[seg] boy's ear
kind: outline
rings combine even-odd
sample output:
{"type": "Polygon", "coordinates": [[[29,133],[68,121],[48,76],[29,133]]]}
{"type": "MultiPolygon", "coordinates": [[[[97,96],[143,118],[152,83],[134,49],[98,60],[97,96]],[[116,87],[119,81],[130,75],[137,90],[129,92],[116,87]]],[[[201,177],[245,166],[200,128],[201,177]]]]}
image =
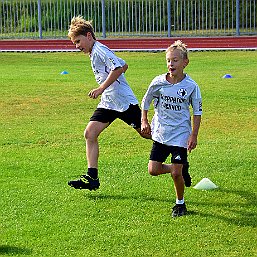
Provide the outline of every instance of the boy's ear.
{"type": "Polygon", "coordinates": [[[189,59],[185,59],[184,62],[184,69],[189,63],[189,59]]]}
{"type": "Polygon", "coordinates": [[[90,39],[92,38],[92,36],[91,32],[87,32],[86,35],[87,38],[90,39]]]}

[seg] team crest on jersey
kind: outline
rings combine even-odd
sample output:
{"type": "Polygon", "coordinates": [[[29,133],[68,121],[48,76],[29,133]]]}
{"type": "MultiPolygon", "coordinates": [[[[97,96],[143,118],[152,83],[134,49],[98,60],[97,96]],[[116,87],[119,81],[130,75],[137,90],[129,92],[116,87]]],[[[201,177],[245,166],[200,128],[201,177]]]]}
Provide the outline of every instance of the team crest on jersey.
{"type": "Polygon", "coordinates": [[[186,89],[182,88],[178,90],[177,93],[181,98],[186,98],[187,94],[187,93],[186,89]]]}

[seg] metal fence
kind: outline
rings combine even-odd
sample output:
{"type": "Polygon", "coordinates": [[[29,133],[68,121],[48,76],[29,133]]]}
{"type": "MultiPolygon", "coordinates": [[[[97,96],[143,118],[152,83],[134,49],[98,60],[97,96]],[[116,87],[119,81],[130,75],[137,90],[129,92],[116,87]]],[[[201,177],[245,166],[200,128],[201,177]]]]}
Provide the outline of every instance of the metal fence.
{"type": "Polygon", "coordinates": [[[19,38],[66,38],[68,28],[70,21],[73,16],[82,15],[88,20],[92,20],[97,37],[134,37],[139,36],[143,37],[150,36],[166,37],[175,36],[216,36],[239,35],[257,35],[256,21],[257,19],[257,0],[0,0],[0,39],[19,38]]]}

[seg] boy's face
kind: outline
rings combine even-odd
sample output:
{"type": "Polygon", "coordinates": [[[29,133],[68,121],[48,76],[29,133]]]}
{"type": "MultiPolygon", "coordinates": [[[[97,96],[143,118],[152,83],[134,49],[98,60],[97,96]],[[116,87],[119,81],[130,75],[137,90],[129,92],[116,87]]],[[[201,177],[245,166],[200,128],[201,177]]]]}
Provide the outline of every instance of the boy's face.
{"type": "Polygon", "coordinates": [[[174,51],[170,51],[166,53],[166,61],[168,70],[170,74],[170,76],[175,76],[173,77],[180,76],[183,74],[184,67],[185,68],[189,62],[188,59],[183,59],[181,55],[181,51],[177,49],[172,50],[174,51]]]}
{"type": "Polygon", "coordinates": [[[90,53],[92,49],[94,42],[94,41],[90,32],[89,32],[85,35],[79,35],[71,38],[72,43],[76,46],[76,48],[85,53],[90,53]]]}

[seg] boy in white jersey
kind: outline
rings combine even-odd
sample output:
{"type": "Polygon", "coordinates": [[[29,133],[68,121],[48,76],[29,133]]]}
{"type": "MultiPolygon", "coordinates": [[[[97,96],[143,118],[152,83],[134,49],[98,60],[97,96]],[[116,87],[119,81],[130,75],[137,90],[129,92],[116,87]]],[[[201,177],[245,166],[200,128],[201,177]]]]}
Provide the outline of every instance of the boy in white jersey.
{"type": "Polygon", "coordinates": [[[157,176],[163,174],[170,173],[173,179],[176,195],[176,204],[172,209],[172,217],[185,215],[187,211],[184,199],[184,188],[185,182],[182,175],[183,164],[187,164],[187,151],[191,152],[197,145],[197,138],[201,120],[202,110],[202,102],[200,90],[197,84],[188,75],[184,73],[184,68],[189,64],[187,49],[185,44],[179,40],[166,49],[166,60],[168,72],[154,78],[149,87],[142,101],[142,121],[141,128],[143,133],[152,133],[153,145],[148,166],[149,175],[157,176]],[[154,114],[151,126],[148,121],[148,112],[150,105],[154,99],[154,114]],[[192,106],[193,112],[193,125],[191,129],[190,106],[192,106]],[[164,164],[165,160],[171,154],[171,164],[164,164]]]}
{"type": "Polygon", "coordinates": [[[86,149],[88,169],[87,174],[81,176],[78,180],[70,181],[67,183],[72,187],[79,189],[84,189],[95,190],[99,188],[100,184],[98,176],[98,160],[99,154],[98,137],[102,131],[106,128],[117,118],[121,119],[136,130],[142,137],[150,138],[150,135],[144,135],[141,131],[141,111],[138,105],[138,101],[126,80],[124,74],[128,67],[124,60],[118,57],[106,46],[97,41],[91,23],[84,20],[82,16],[77,16],[72,19],[69,31],[68,36],[76,47],[76,48],[89,55],[91,62],[92,69],[94,73],[96,81],[99,85],[97,88],[91,90],[88,95],[94,99],[101,95],[101,100],[97,107],[86,128],[84,134],[86,141],[86,149]]]}

